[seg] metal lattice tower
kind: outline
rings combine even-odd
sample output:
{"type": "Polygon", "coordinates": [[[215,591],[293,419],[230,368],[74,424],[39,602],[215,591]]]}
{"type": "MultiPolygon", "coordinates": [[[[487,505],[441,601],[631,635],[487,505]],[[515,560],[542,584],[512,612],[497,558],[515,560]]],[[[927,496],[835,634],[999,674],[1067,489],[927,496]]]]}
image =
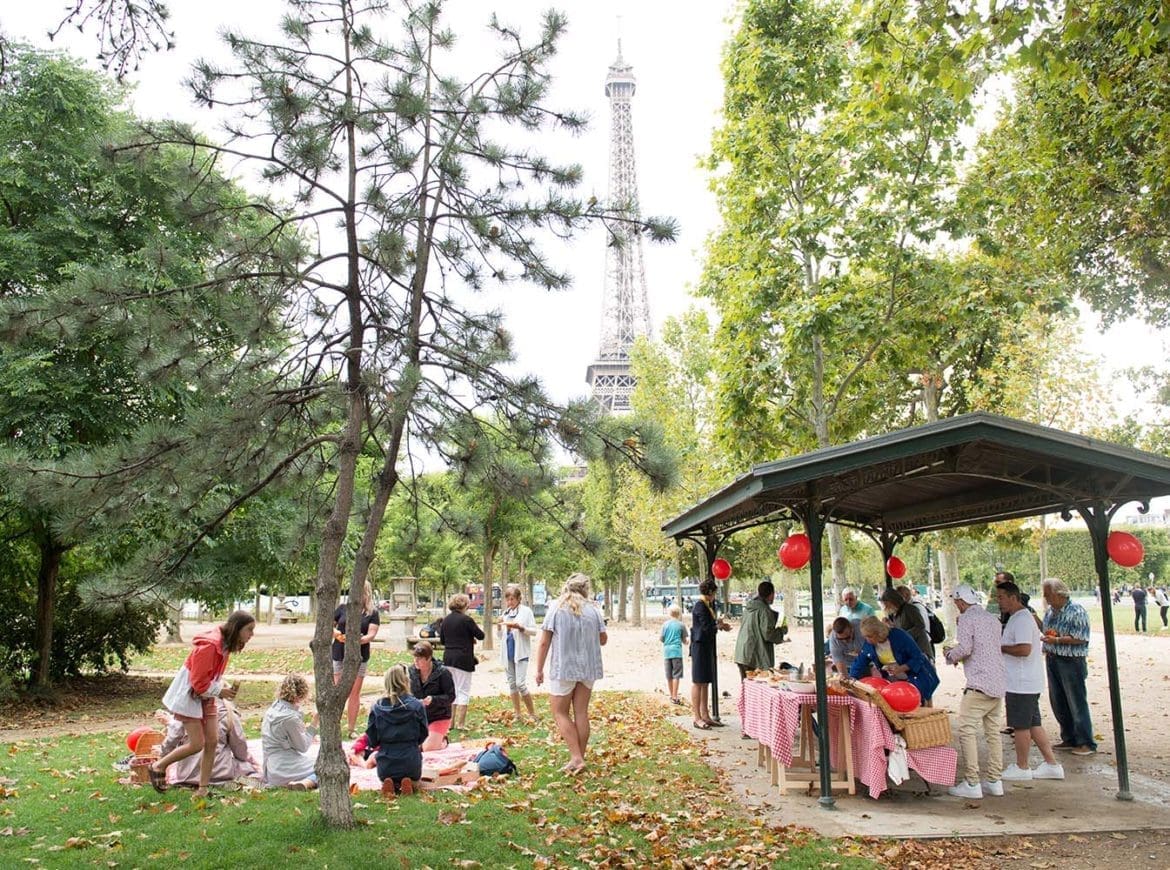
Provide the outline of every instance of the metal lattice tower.
{"type": "MultiPolygon", "coordinates": [[[[628,412],[635,380],[630,370],[630,351],[636,338],[651,335],[641,233],[632,223],[612,224],[607,236],[606,263],[603,297],[600,346],[597,358],[587,369],[586,377],[595,400],[608,412],[628,412]]],[[[611,107],[610,156],[608,206],[624,211],[631,218],[640,217],[631,106],[636,85],[631,66],[623,61],[619,39],[617,59],[609,69],[604,88],[611,107]]]]}

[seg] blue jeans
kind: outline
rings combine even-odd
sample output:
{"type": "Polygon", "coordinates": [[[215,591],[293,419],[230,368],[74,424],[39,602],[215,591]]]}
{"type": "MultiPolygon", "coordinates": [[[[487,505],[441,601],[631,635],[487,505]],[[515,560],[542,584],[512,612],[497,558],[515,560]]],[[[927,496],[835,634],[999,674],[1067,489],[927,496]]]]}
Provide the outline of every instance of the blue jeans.
{"type": "Polygon", "coordinates": [[[1087,661],[1085,657],[1073,657],[1048,654],[1046,660],[1050,703],[1055,717],[1060,725],[1061,742],[1070,745],[1098,748],[1093,736],[1093,729],[1087,697],[1086,681],[1087,677],[1087,661]]]}

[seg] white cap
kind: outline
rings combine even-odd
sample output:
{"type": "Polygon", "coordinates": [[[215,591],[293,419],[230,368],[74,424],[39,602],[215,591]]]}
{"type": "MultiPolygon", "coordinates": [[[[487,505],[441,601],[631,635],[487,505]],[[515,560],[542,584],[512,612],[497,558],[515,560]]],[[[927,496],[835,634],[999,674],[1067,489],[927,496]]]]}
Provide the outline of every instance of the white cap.
{"type": "Polygon", "coordinates": [[[954,588],[952,594],[952,598],[963,601],[968,604],[975,605],[979,604],[980,600],[978,595],[974,589],[968,584],[962,584],[954,588]]]}

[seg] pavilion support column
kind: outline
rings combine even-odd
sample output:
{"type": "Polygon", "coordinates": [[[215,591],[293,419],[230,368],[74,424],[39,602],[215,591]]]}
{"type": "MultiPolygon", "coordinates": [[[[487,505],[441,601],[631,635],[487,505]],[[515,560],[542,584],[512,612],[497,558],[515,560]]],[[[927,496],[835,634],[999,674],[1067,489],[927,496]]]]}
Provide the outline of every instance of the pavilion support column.
{"type": "Polygon", "coordinates": [[[825,521],[816,511],[815,501],[811,500],[804,519],[806,532],[811,543],[810,562],[810,573],[813,623],[814,627],[812,660],[814,664],[818,729],[818,749],[821,796],[818,802],[823,809],[836,809],[831,786],[830,739],[824,647],[824,616],[823,597],[822,544],[825,521]]]}
{"type": "Polygon", "coordinates": [[[888,572],[888,564],[890,559],[894,554],[895,548],[898,538],[888,532],[883,528],[880,532],[879,544],[882,556],[882,569],[885,580],[885,588],[893,588],[893,579],[888,572]]]}
{"type": "Polygon", "coordinates": [[[1118,777],[1119,790],[1116,796],[1118,800],[1133,801],[1133,796],[1130,790],[1127,755],[1119,681],[1118,663],[1112,609],[1112,600],[1109,585],[1109,558],[1106,547],[1112,513],[1099,502],[1091,508],[1078,508],[1088,527],[1092,543],[1095,565],[1098,576],[1102,617],[1102,629],[1104,635],[1110,700],[1118,777]]]}

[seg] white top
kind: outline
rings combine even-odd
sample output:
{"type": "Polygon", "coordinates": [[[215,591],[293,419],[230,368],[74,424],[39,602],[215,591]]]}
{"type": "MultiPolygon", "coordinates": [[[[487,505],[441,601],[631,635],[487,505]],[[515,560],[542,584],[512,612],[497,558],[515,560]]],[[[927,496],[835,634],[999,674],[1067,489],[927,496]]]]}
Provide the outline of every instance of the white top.
{"type": "MultiPolygon", "coordinates": [[[[526,605],[520,604],[517,609],[509,608],[505,609],[496,625],[497,634],[503,635],[503,626],[505,622],[517,622],[523,627],[520,629],[509,629],[514,639],[515,647],[515,661],[522,661],[531,658],[531,638],[536,636],[538,629],[532,609],[526,605]]],[[[502,656],[506,658],[506,646],[502,656]]]]}
{"type": "Polygon", "coordinates": [[[1011,615],[1003,631],[1001,643],[1005,646],[1027,643],[1031,644],[1033,651],[1026,657],[1022,657],[1004,654],[1006,676],[1006,690],[1014,694],[1042,694],[1046,686],[1045,668],[1042,651],[1042,636],[1033,616],[1025,607],[1011,615]]]}
{"type": "Polygon", "coordinates": [[[1164,590],[1158,587],[1155,594],[1155,601],[1158,606],[1167,606],[1170,602],[1170,598],[1164,590]]]}
{"type": "Polygon", "coordinates": [[[281,786],[306,778],[314,772],[315,757],[307,752],[312,744],[312,737],[305,727],[301,711],[293,705],[282,699],[277,699],[263,716],[261,727],[264,781],[271,786],[281,786]]]}
{"type": "Polygon", "coordinates": [[[551,679],[565,681],[597,680],[603,677],[600,635],[606,631],[606,626],[599,610],[591,603],[584,603],[581,616],[576,616],[568,609],[559,607],[559,600],[547,612],[541,628],[552,635],[551,641],[549,675],[551,679]]]}

